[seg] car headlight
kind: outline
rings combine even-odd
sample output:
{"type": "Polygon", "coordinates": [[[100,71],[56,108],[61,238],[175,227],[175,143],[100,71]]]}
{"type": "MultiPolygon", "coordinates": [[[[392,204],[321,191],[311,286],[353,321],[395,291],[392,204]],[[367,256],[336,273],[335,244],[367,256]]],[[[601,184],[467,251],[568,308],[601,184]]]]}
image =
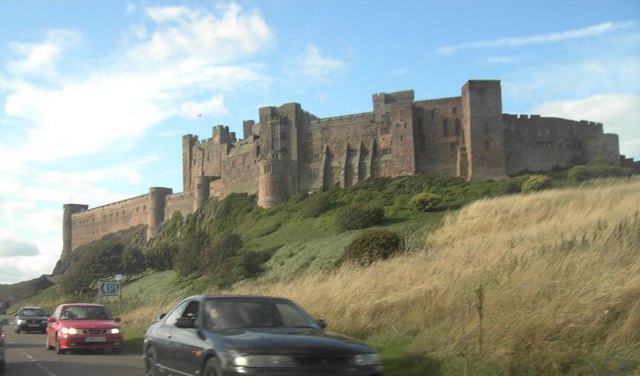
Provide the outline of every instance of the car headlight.
{"type": "Polygon", "coordinates": [[[353,364],[357,366],[362,366],[379,365],[380,363],[380,358],[378,354],[372,353],[374,354],[364,354],[356,355],[353,359],[353,364]]]}
{"type": "Polygon", "coordinates": [[[25,323],[25,320],[19,319],[17,319],[16,322],[17,325],[21,325],[25,323]]]}
{"type": "Polygon", "coordinates": [[[288,356],[278,355],[250,355],[244,356],[237,357],[233,359],[233,363],[235,366],[248,367],[291,367],[296,365],[294,359],[288,356]]]}
{"type": "Polygon", "coordinates": [[[80,331],[78,329],[74,328],[62,328],[62,332],[65,334],[69,334],[74,335],[80,333],[80,331]]]}
{"type": "Polygon", "coordinates": [[[118,328],[111,328],[113,329],[108,329],[106,332],[109,334],[116,334],[120,333],[120,329],[118,328]]]}

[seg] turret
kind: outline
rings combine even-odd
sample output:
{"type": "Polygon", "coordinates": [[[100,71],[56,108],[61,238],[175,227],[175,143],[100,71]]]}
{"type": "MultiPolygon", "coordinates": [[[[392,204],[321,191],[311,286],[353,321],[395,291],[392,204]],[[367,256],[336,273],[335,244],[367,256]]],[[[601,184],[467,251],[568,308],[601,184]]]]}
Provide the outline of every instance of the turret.
{"type": "Polygon", "coordinates": [[[76,213],[82,212],[88,210],[88,205],[80,204],[63,204],[63,243],[62,258],[64,258],[71,253],[73,246],[73,226],[72,215],[76,213]]]}
{"type": "Polygon", "coordinates": [[[147,228],[147,239],[151,239],[156,233],[158,226],[164,221],[165,213],[164,214],[166,203],[166,196],[172,194],[172,189],[161,187],[153,187],[149,189],[148,201],[149,205],[147,228]]]}

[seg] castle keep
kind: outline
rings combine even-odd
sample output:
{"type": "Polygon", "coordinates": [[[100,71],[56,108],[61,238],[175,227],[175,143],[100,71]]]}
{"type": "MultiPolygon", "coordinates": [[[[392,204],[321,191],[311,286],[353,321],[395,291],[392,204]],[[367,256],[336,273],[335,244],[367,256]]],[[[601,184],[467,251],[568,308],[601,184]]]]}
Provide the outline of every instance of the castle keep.
{"type": "Polygon", "coordinates": [[[603,134],[603,124],[529,115],[502,114],[501,85],[497,80],[471,80],[463,86],[459,97],[415,101],[413,91],[373,94],[372,100],[373,111],[321,119],[304,110],[296,103],[260,108],[258,121],[243,121],[243,138],[239,140],[226,126],[214,126],[211,138],[200,140],[197,135],[188,134],[182,137],[183,192],[174,194],[170,188],[154,187],[147,194],[92,209],[86,205],[64,204],[63,229],[63,254],[107,234],[142,224],[147,225],[147,238],[153,237],[158,225],[179,210],[184,216],[192,213],[211,197],[223,198],[233,192],[256,194],[259,206],[271,208],[299,192],[312,192],[338,184],[342,187],[348,187],[370,177],[428,174],[446,176],[458,176],[468,180],[498,179],[524,171],[548,171],[555,167],[569,167],[594,161],[604,161],[615,165],[634,163],[619,154],[617,134],[603,134]]]}

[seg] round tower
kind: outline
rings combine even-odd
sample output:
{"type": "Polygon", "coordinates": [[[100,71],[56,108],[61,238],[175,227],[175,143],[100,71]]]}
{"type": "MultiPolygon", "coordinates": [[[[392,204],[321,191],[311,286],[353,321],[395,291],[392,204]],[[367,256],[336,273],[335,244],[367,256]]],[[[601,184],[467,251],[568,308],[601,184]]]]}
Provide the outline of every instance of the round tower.
{"type": "Polygon", "coordinates": [[[258,165],[260,169],[258,189],[258,205],[264,208],[270,208],[285,201],[292,195],[292,183],[289,171],[289,165],[288,160],[268,159],[259,161],[258,165]]]}
{"type": "Polygon", "coordinates": [[[165,213],[164,214],[166,203],[166,196],[172,194],[172,189],[161,187],[152,187],[149,189],[148,202],[149,204],[147,230],[147,239],[152,238],[156,233],[158,226],[164,221],[165,213]]]}
{"type": "Polygon", "coordinates": [[[63,243],[62,258],[64,258],[72,252],[73,246],[73,226],[72,215],[76,213],[82,212],[88,210],[88,205],[80,204],[63,204],[63,243]]]}
{"type": "Polygon", "coordinates": [[[208,199],[210,195],[209,184],[210,180],[211,180],[209,176],[198,176],[195,180],[196,186],[194,192],[195,197],[193,204],[193,210],[194,212],[205,204],[208,199]]]}

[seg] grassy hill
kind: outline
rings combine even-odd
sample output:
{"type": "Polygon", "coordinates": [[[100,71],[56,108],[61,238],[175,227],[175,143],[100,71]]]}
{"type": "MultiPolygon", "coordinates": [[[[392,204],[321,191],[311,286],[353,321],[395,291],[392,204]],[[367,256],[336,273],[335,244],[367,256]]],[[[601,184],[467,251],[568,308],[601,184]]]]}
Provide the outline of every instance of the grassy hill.
{"type": "MultiPolygon", "coordinates": [[[[411,192],[426,190],[424,185],[407,189],[412,180],[393,181],[397,199],[384,208],[388,215],[383,226],[402,234],[409,242],[410,253],[366,267],[344,265],[335,269],[335,260],[359,231],[337,231],[332,220],[338,205],[317,218],[299,215],[305,199],[299,198],[270,211],[251,211],[233,226],[245,228],[245,246],[271,253],[263,273],[224,290],[203,278],[180,277],[173,271],[146,273],[129,279],[123,293],[123,315],[126,335],[132,348],[140,343],[142,333],[153,317],[171,307],[178,299],[193,293],[254,293],[292,297],[316,317],[328,319],[330,329],[358,337],[371,343],[382,353],[387,375],[633,375],[640,372],[640,227],[640,182],[639,178],[585,183],[578,187],[490,198],[507,192],[509,182],[479,185],[446,182],[443,186],[453,192],[445,198],[444,210],[434,213],[414,213],[404,206],[411,192]],[[492,194],[495,185],[502,185],[501,193],[492,194]]],[[[52,306],[60,300],[54,287],[29,300],[29,304],[52,306]]],[[[335,193],[334,203],[343,200],[357,203],[365,198],[353,194],[335,193]]],[[[116,312],[120,311],[117,299],[102,298],[116,312]]],[[[368,202],[384,199],[370,194],[368,202]]],[[[371,191],[386,192],[374,186],[371,191]]]]}

